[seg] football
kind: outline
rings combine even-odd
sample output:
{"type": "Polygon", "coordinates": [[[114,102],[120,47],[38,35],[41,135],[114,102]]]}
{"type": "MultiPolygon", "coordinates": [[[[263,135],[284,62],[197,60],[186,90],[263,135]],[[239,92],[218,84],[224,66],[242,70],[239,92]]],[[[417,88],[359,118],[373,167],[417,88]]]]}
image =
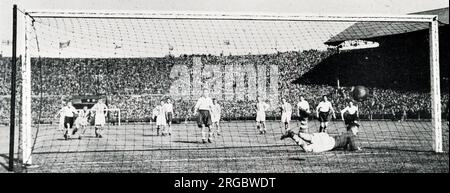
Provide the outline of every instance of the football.
{"type": "Polygon", "coordinates": [[[368,95],[368,89],[366,87],[362,86],[357,86],[353,88],[352,92],[352,96],[354,100],[361,101],[366,99],[368,95]]]}

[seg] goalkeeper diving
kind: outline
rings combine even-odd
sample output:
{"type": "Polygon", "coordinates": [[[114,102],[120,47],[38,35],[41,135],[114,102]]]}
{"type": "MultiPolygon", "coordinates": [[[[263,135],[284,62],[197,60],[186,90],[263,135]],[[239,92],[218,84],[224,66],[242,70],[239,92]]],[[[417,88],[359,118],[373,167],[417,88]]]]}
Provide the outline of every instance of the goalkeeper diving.
{"type": "Polygon", "coordinates": [[[306,133],[301,130],[297,134],[292,130],[288,130],[285,134],[281,136],[281,140],[287,138],[291,138],[301,147],[303,151],[308,152],[322,152],[334,150],[339,149],[354,151],[359,151],[362,149],[356,144],[357,140],[356,138],[358,133],[359,123],[350,123],[347,127],[347,131],[341,134],[335,136],[331,136],[327,133],[323,132],[317,133],[306,133]]]}

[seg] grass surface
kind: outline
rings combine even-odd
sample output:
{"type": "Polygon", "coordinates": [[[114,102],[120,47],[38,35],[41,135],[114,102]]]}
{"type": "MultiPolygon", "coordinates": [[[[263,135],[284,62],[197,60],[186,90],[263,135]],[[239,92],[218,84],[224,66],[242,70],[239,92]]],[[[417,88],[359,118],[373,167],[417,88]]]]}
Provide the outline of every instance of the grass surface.
{"type": "MultiPolygon", "coordinates": [[[[222,122],[222,135],[215,137],[214,142],[207,144],[201,144],[200,129],[193,123],[173,125],[173,134],[169,136],[156,136],[156,127],[155,123],[124,124],[120,126],[106,126],[103,139],[94,138],[93,127],[87,130],[82,140],[72,139],[67,141],[63,139],[62,132],[57,130],[57,125],[40,125],[37,132],[33,153],[33,163],[40,167],[25,170],[28,172],[178,172],[229,172],[233,173],[246,172],[273,172],[277,173],[328,172],[449,172],[448,146],[448,124],[443,125],[443,141],[444,153],[433,153],[432,148],[432,130],[430,122],[422,121],[395,122],[389,121],[363,121],[358,138],[363,151],[359,152],[352,152],[341,150],[319,153],[302,153],[291,139],[279,140],[283,131],[282,124],[276,120],[267,123],[268,132],[264,135],[258,133],[253,121],[222,122]]],[[[331,122],[328,131],[329,135],[335,135],[346,131],[342,122],[331,122]]],[[[310,131],[316,131],[318,127],[318,122],[310,121],[310,131]]],[[[294,121],[291,127],[298,127],[298,122],[294,121]]]]}

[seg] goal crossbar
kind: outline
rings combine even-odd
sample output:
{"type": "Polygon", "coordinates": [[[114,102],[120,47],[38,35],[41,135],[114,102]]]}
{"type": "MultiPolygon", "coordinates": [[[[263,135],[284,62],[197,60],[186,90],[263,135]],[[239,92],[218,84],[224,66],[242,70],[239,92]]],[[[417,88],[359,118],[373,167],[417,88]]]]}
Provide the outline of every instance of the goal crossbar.
{"type": "Polygon", "coordinates": [[[371,22],[431,22],[437,20],[437,15],[368,15],[364,16],[358,15],[314,15],[292,14],[269,14],[253,13],[249,14],[241,13],[227,13],[205,12],[123,12],[87,11],[64,11],[58,12],[46,10],[32,10],[25,13],[34,18],[87,18],[120,19],[175,19],[198,20],[249,20],[272,21],[324,21],[347,22],[360,22],[364,21],[371,22]]]}

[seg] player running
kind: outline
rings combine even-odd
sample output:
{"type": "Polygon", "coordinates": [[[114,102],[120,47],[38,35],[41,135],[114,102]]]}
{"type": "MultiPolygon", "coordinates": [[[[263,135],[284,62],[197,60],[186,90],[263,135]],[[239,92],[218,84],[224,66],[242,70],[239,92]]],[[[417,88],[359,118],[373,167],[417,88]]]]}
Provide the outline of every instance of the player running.
{"type": "MultiPolygon", "coordinates": [[[[64,118],[64,129],[65,127],[64,139],[66,140],[70,139],[70,135],[71,135],[70,129],[72,129],[74,122],[74,116],[78,114],[77,113],[76,109],[72,106],[72,102],[68,101],[66,104],[66,106],[62,108],[61,114],[64,118]]],[[[72,134],[76,134],[76,130],[74,130],[72,134]]]]}
{"type": "Polygon", "coordinates": [[[322,100],[318,105],[316,108],[316,116],[318,117],[320,124],[319,132],[325,132],[326,134],[326,130],[328,125],[330,113],[331,112],[334,119],[336,118],[335,113],[335,112],[330,101],[328,101],[327,97],[325,94],[322,98],[322,100]]]}
{"type": "Polygon", "coordinates": [[[106,110],[108,109],[107,105],[103,103],[103,99],[99,99],[98,101],[91,109],[95,114],[94,122],[95,128],[95,137],[100,138],[102,138],[103,137],[101,133],[102,129],[103,131],[103,127],[106,123],[106,121],[105,117],[107,114],[106,110]]]}
{"type": "MultiPolygon", "coordinates": [[[[75,128],[76,130],[81,129],[80,133],[78,138],[81,139],[82,137],[81,135],[85,133],[87,125],[88,125],[88,118],[90,114],[89,110],[88,110],[87,106],[84,106],[82,110],[78,112],[78,115],[75,121],[75,128]]],[[[75,135],[75,132],[74,133],[75,135]]]]}
{"type": "Polygon", "coordinates": [[[309,103],[305,100],[303,96],[300,96],[300,100],[297,104],[297,114],[299,118],[300,124],[300,128],[301,132],[307,132],[308,124],[308,119],[311,112],[310,113],[310,108],[309,103]]]}
{"type": "Polygon", "coordinates": [[[266,113],[265,113],[269,108],[270,106],[262,100],[262,97],[258,97],[258,101],[256,105],[256,116],[257,128],[260,132],[260,134],[265,134],[266,132],[265,119],[266,121],[266,113]]]}
{"type": "Polygon", "coordinates": [[[211,109],[211,115],[212,127],[216,127],[215,134],[219,136],[220,136],[221,133],[220,126],[221,111],[221,107],[218,103],[215,97],[211,100],[213,101],[213,105],[211,109]]]}
{"type": "Polygon", "coordinates": [[[196,105],[194,107],[194,112],[198,112],[198,117],[197,124],[198,122],[198,127],[201,128],[202,140],[203,143],[208,143],[206,142],[212,143],[212,131],[210,127],[212,123],[210,111],[211,112],[213,105],[212,99],[209,96],[209,91],[205,89],[204,91],[203,89],[202,95],[197,101],[196,105]],[[206,137],[207,133],[206,128],[208,128],[208,140],[206,137]]]}
{"type": "Polygon", "coordinates": [[[283,135],[282,134],[281,140],[287,138],[291,138],[301,147],[303,151],[308,152],[322,152],[334,150],[339,149],[354,151],[359,151],[362,149],[355,143],[357,142],[356,138],[358,131],[359,124],[355,123],[351,123],[347,128],[346,132],[336,136],[331,136],[324,132],[318,133],[311,133],[313,134],[301,132],[297,135],[290,131],[283,135]]]}
{"type": "Polygon", "coordinates": [[[344,120],[345,125],[347,126],[352,123],[356,123],[357,119],[359,119],[359,112],[358,107],[354,105],[353,101],[349,100],[348,102],[348,106],[346,106],[341,112],[341,117],[343,122],[344,120]]]}
{"type": "Polygon", "coordinates": [[[169,97],[166,101],[167,102],[163,107],[165,111],[165,117],[167,125],[167,129],[168,135],[171,135],[172,131],[171,125],[172,125],[173,114],[174,114],[172,101],[171,100],[169,97]]]}
{"type": "Polygon", "coordinates": [[[292,105],[289,103],[287,101],[284,97],[282,100],[282,107],[281,105],[282,111],[281,118],[281,122],[284,123],[285,131],[291,130],[290,129],[290,124],[292,113],[292,105]]]}

